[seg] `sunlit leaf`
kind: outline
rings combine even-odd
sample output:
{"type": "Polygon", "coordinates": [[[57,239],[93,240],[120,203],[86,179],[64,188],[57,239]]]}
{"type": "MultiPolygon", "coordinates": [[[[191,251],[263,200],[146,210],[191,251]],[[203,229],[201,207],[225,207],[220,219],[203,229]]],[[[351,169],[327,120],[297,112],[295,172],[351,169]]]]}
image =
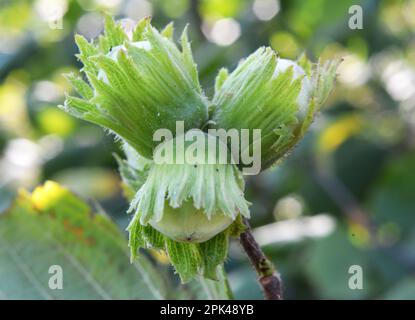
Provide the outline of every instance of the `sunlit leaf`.
{"type": "Polygon", "coordinates": [[[56,183],[48,181],[43,186],[36,188],[32,194],[21,191],[11,209],[0,218],[0,291],[2,298],[9,299],[159,299],[164,297],[165,293],[163,284],[154,268],[145,257],[139,257],[134,264],[130,264],[127,250],[127,242],[112,222],[106,216],[94,214],[86,203],[56,183]],[[56,265],[62,267],[63,288],[52,290],[49,285],[50,276],[49,268],[56,265]]]}

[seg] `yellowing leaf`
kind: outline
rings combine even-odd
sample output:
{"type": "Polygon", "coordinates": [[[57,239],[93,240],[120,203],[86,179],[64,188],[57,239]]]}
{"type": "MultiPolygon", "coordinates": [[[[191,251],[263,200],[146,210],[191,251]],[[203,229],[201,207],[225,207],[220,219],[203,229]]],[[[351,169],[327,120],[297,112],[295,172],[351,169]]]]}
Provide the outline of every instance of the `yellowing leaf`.
{"type": "Polygon", "coordinates": [[[55,182],[48,181],[31,193],[21,191],[11,209],[0,217],[0,287],[0,291],[4,299],[161,299],[165,297],[164,283],[148,260],[143,256],[138,257],[133,264],[129,262],[126,239],[108,218],[94,213],[85,202],[55,182]],[[58,290],[50,287],[49,282],[53,275],[50,271],[51,266],[59,266],[62,270],[62,289],[58,290]]]}
{"type": "Polygon", "coordinates": [[[355,115],[351,115],[343,118],[335,122],[329,126],[324,130],[319,138],[318,142],[318,146],[321,151],[326,152],[331,152],[338,148],[345,141],[361,129],[362,123],[359,117],[355,115]]]}

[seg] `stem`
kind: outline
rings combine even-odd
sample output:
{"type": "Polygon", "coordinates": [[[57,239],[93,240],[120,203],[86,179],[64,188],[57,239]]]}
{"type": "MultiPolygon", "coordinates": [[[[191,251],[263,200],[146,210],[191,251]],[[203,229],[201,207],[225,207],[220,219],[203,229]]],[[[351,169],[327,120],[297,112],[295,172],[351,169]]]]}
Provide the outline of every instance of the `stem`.
{"type": "Polygon", "coordinates": [[[259,283],[262,288],[265,301],[266,300],[283,300],[282,289],[282,283],[279,275],[276,271],[271,261],[267,259],[260,247],[253,236],[250,225],[244,217],[243,222],[247,229],[240,235],[240,242],[250,261],[257,273],[259,283]]]}
{"type": "Polygon", "coordinates": [[[199,281],[209,300],[233,300],[234,298],[233,293],[230,287],[226,273],[223,265],[218,266],[218,281],[207,279],[203,277],[200,277],[199,281]]]}
{"type": "Polygon", "coordinates": [[[219,267],[219,271],[220,277],[223,283],[224,284],[226,297],[230,300],[233,300],[234,298],[233,292],[230,286],[228,278],[224,267],[223,264],[220,266],[219,267]]]}

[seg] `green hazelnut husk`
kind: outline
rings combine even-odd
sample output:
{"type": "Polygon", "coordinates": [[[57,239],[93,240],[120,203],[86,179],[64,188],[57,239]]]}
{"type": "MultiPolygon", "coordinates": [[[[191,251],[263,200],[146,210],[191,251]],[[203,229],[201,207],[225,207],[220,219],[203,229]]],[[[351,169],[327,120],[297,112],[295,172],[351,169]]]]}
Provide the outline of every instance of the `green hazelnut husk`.
{"type": "Polygon", "coordinates": [[[164,148],[165,153],[174,153],[170,158],[174,163],[153,163],[150,168],[145,182],[137,193],[130,209],[135,211],[136,217],[143,226],[149,224],[169,238],[179,241],[190,242],[203,242],[210,239],[227,228],[236,218],[240,214],[249,217],[248,203],[244,197],[244,185],[241,173],[233,163],[220,163],[219,145],[225,149],[231,162],[230,154],[225,144],[220,139],[199,130],[195,130],[191,133],[195,139],[193,143],[185,140],[182,135],[160,144],[158,148],[164,148]],[[186,157],[182,163],[178,161],[176,150],[182,141],[185,152],[189,150],[197,151],[194,155],[192,163],[186,157]],[[194,149],[194,142],[200,139],[204,139],[206,147],[202,151],[194,149]],[[209,148],[214,142],[219,147],[214,150],[209,148]],[[208,159],[215,159],[214,163],[209,163],[208,159]],[[213,151],[216,158],[209,157],[213,151]]]}
{"type": "Polygon", "coordinates": [[[162,219],[158,221],[153,220],[149,222],[152,227],[166,236],[173,240],[181,242],[198,243],[204,242],[212,238],[219,233],[225,230],[234,220],[220,212],[215,213],[209,219],[206,215],[203,209],[196,209],[191,201],[182,202],[181,208],[172,208],[167,202],[165,205],[162,219]]]}

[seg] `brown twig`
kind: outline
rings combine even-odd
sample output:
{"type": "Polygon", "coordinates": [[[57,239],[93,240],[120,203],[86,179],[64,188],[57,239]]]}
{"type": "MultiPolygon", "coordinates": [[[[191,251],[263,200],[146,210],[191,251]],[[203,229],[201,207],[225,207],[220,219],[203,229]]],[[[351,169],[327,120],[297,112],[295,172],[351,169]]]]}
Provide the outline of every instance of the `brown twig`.
{"type": "Polygon", "coordinates": [[[279,275],[276,271],[271,261],[266,258],[259,245],[253,236],[250,225],[246,219],[244,219],[244,223],[247,229],[240,235],[240,242],[249,259],[251,263],[254,267],[258,275],[258,280],[262,288],[265,300],[283,300],[282,291],[282,285],[281,280],[279,275]]]}

